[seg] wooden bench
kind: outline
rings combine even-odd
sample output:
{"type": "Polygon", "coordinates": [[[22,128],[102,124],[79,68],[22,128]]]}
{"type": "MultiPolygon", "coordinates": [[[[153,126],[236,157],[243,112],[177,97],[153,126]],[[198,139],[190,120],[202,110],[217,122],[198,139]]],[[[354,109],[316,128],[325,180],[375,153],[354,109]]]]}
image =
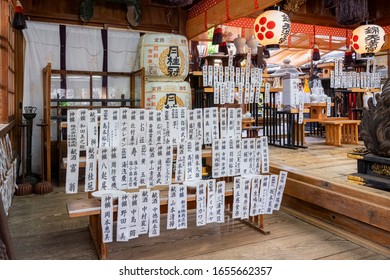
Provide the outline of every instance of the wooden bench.
{"type": "MultiPolygon", "coordinates": [[[[89,217],[89,230],[97,252],[100,259],[108,259],[108,249],[109,243],[103,243],[101,220],[101,209],[100,200],[93,198],[86,198],[84,199],[74,199],[67,202],[67,210],[69,218],[85,217],[89,217]]],[[[271,233],[264,229],[264,215],[251,216],[249,220],[239,220],[251,227],[266,235],[271,233]]],[[[232,210],[233,196],[233,189],[225,190],[225,211],[230,214],[232,210]]],[[[187,194],[187,209],[196,209],[196,195],[192,194],[187,194]]],[[[168,201],[166,197],[162,197],[160,200],[160,213],[163,214],[167,213],[168,205],[168,201]]],[[[118,205],[114,205],[113,209],[114,213],[114,219],[116,219],[116,213],[118,209],[118,205]]],[[[227,184],[227,186],[232,187],[232,184],[227,184]]]]}
{"type": "Polygon", "coordinates": [[[361,121],[359,120],[321,120],[320,123],[325,126],[325,144],[330,145],[338,146],[342,146],[342,144],[359,144],[358,139],[358,127],[361,121]]]}

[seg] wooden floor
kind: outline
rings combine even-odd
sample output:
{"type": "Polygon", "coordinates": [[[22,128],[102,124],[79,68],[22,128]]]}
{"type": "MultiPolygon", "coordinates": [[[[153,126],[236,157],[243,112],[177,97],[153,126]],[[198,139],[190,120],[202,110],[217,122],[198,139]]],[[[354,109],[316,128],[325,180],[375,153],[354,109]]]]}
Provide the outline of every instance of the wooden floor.
{"type": "MultiPolygon", "coordinates": [[[[202,227],[196,227],[194,213],[189,211],[189,229],[164,231],[166,220],[163,214],[161,223],[162,231],[160,237],[152,238],[144,236],[129,242],[109,244],[109,255],[111,259],[207,259],[215,260],[236,259],[308,260],[317,259],[348,260],[362,259],[367,260],[389,259],[390,255],[366,248],[303,221],[286,213],[283,209],[265,218],[267,229],[271,231],[271,235],[264,235],[237,220],[233,220],[226,216],[225,224],[212,224],[202,227]]],[[[56,259],[98,259],[87,228],[88,220],[84,218],[68,218],[65,204],[67,200],[79,197],[86,197],[85,192],[74,195],[65,195],[63,188],[55,187],[55,192],[45,195],[32,195],[21,197],[14,197],[8,220],[15,252],[17,259],[56,259]]],[[[323,139],[314,139],[309,144],[309,148],[294,150],[270,147],[271,163],[288,166],[325,179],[331,179],[336,182],[350,184],[345,176],[356,171],[356,160],[347,158],[346,153],[357,146],[330,147],[323,144],[323,139]]],[[[356,188],[365,188],[356,184],[356,188]]],[[[380,190],[371,189],[375,192],[380,190]]]]}

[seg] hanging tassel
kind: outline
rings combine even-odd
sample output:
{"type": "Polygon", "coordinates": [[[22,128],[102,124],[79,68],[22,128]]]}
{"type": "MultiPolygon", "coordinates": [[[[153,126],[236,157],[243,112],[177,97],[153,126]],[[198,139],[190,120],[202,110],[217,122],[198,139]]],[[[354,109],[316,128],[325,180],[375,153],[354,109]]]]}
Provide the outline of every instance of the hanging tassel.
{"type": "Polygon", "coordinates": [[[312,59],[313,61],[317,61],[321,59],[320,54],[319,48],[317,44],[316,43],[313,47],[312,54],[312,59]]]}
{"type": "Polygon", "coordinates": [[[223,43],[219,44],[218,52],[220,53],[224,53],[226,56],[228,53],[227,43],[225,42],[221,42],[223,43]]]}
{"type": "Polygon", "coordinates": [[[307,93],[311,93],[310,92],[309,82],[307,78],[305,78],[304,81],[304,87],[303,91],[307,93]]]}
{"type": "Polygon", "coordinates": [[[25,17],[23,12],[23,8],[19,0],[16,3],[15,12],[12,24],[13,29],[22,30],[26,28],[26,24],[25,17]]]}
{"type": "Polygon", "coordinates": [[[212,45],[217,45],[221,44],[223,40],[222,28],[219,24],[219,26],[215,27],[213,34],[212,43],[212,45]]]}
{"type": "Polygon", "coordinates": [[[353,62],[352,51],[350,47],[348,47],[345,52],[344,55],[344,66],[348,66],[352,64],[353,62]]]}

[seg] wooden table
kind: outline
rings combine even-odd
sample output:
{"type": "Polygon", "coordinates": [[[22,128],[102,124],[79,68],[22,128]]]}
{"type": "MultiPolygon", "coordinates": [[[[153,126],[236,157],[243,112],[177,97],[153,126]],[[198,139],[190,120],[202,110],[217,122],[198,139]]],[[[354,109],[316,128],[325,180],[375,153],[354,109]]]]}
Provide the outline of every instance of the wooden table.
{"type": "MultiPolygon", "coordinates": [[[[108,244],[103,242],[101,222],[101,209],[100,200],[93,198],[86,198],[84,199],[76,199],[68,201],[66,205],[67,205],[68,216],[71,218],[84,217],[89,217],[89,230],[97,252],[100,259],[108,259],[108,244]]],[[[264,214],[251,217],[249,220],[239,220],[242,222],[254,228],[265,235],[270,234],[270,231],[265,230],[264,223],[264,214]]],[[[233,198],[233,189],[225,190],[225,211],[231,213],[233,198]]],[[[187,197],[187,209],[196,209],[196,195],[190,193],[187,197]]],[[[160,198],[160,213],[162,214],[167,213],[168,201],[166,197],[160,198]]],[[[115,204],[113,208],[114,216],[114,220],[116,220],[116,214],[119,207],[115,204]]],[[[232,187],[231,183],[226,186],[232,187]]]]}
{"type": "Polygon", "coordinates": [[[325,120],[318,121],[325,126],[325,144],[330,145],[338,146],[342,146],[342,144],[359,144],[358,139],[358,127],[361,121],[359,120],[325,120]]]}

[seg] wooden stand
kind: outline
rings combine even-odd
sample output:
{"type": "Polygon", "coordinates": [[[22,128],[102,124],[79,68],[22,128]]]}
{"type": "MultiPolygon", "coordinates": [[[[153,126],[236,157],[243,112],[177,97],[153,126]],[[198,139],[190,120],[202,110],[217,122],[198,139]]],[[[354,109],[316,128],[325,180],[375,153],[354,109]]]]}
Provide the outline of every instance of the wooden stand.
{"type": "MultiPolygon", "coordinates": [[[[109,259],[108,250],[108,244],[103,242],[101,222],[101,211],[100,200],[93,198],[86,199],[70,200],[67,204],[68,215],[70,218],[85,217],[85,216],[89,217],[89,230],[97,252],[100,259],[109,259]]],[[[246,224],[254,228],[260,232],[267,235],[271,233],[264,228],[264,215],[258,215],[253,217],[248,220],[241,220],[246,224]]],[[[228,212],[232,208],[233,198],[233,191],[228,189],[225,193],[225,204],[228,212]]],[[[187,209],[196,209],[196,195],[187,195],[187,209]]],[[[168,202],[167,198],[160,198],[160,213],[164,214],[167,213],[168,206],[168,202]]],[[[114,204],[114,213],[118,211],[118,206],[114,204]]],[[[114,214],[114,219],[117,217],[114,214]]]]}
{"type": "Polygon", "coordinates": [[[360,120],[324,120],[319,122],[325,126],[325,135],[326,137],[325,144],[330,145],[338,146],[342,146],[342,144],[354,144],[359,145],[358,138],[358,127],[360,124],[360,120]]]}

